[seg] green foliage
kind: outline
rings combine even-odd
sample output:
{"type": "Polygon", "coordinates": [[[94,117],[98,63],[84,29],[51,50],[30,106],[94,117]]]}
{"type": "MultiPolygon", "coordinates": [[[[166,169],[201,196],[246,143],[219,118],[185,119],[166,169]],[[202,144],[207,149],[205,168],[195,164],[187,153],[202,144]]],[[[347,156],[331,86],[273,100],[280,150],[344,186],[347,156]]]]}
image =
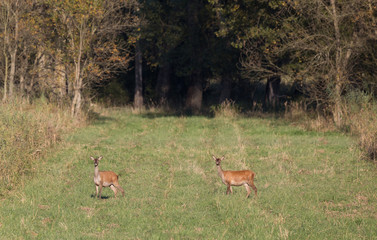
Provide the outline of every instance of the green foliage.
{"type": "Polygon", "coordinates": [[[104,102],[106,104],[110,106],[120,106],[128,104],[130,100],[129,94],[118,81],[111,81],[110,83],[105,86],[104,87],[103,91],[103,95],[99,100],[100,102],[104,102]]]}
{"type": "Polygon", "coordinates": [[[130,109],[120,109],[101,116],[92,126],[80,130],[66,138],[66,144],[38,166],[37,175],[24,188],[2,202],[0,206],[0,239],[30,238],[51,239],[91,239],[95,238],[118,239],[321,239],[373,239],[377,236],[376,226],[377,192],[375,168],[373,164],[359,160],[359,153],[351,138],[335,133],[321,133],[304,131],[275,120],[244,118],[233,118],[177,117],[149,114],[132,115],[130,109]],[[221,167],[234,170],[248,168],[256,172],[256,183],[259,195],[245,200],[246,190],[242,187],[234,187],[234,194],[230,196],[225,195],[226,188],[218,176],[211,154],[226,155],[221,167]],[[107,188],[103,191],[103,200],[94,199],[93,164],[89,157],[103,155],[99,168],[121,173],[120,182],[126,192],[126,197],[115,199],[111,190],[107,188]]]}

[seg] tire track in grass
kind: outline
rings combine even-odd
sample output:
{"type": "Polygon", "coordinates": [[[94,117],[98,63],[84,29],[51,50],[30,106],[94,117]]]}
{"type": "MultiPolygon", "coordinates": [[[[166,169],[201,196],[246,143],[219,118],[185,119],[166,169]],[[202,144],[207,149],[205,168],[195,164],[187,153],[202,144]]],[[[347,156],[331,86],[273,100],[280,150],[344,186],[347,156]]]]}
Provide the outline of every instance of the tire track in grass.
{"type": "Polygon", "coordinates": [[[242,169],[247,169],[246,162],[246,158],[245,145],[243,144],[243,140],[241,134],[240,127],[236,122],[236,120],[230,120],[231,122],[231,124],[234,129],[236,136],[237,140],[237,144],[239,151],[237,151],[237,155],[235,156],[239,156],[237,158],[238,165],[240,165],[242,169]]]}
{"type": "MultiPolygon", "coordinates": [[[[270,212],[268,207],[266,208],[256,202],[253,201],[248,204],[248,208],[255,208],[256,206],[266,219],[270,219],[277,229],[278,229],[277,233],[279,234],[280,239],[289,239],[289,231],[284,225],[286,217],[281,214],[275,214],[270,212]]],[[[235,135],[237,141],[236,143],[238,150],[235,157],[234,161],[243,169],[250,169],[250,167],[246,165],[246,160],[248,157],[245,144],[240,125],[238,124],[236,119],[227,119],[227,123],[233,127],[235,135]]],[[[260,187],[257,189],[261,189],[260,187]]],[[[255,174],[258,175],[258,173],[255,174]]],[[[271,230],[274,231],[274,229],[271,230]]]]}

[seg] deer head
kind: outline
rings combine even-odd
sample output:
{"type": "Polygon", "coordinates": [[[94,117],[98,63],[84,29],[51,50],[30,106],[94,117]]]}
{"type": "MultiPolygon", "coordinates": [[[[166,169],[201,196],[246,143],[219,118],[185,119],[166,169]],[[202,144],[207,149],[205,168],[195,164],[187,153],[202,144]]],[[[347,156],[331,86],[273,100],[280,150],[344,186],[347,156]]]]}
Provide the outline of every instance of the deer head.
{"type": "Polygon", "coordinates": [[[97,167],[98,166],[98,162],[102,159],[102,156],[101,156],[97,158],[95,158],[91,156],[90,158],[94,161],[94,166],[97,167]]]}
{"type": "Polygon", "coordinates": [[[212,156],[215,161],[217,166],[218,166],[222,163],[220,162],[226,157],[222,156],[221,158],[216,158],[214,155],[212,156]]]}

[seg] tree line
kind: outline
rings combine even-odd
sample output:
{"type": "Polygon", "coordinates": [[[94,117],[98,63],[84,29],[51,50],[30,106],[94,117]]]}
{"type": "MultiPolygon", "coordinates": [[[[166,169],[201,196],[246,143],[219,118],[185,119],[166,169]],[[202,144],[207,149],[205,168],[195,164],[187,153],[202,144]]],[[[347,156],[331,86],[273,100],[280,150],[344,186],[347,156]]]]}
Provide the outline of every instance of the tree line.
{"type": "Polygon", "coordinates": [[[278,109],[282,99],[288,100],[292,92],[281,93],[282,85],[290,84],[320,114],[330,114],[337,125],[341,125],[344,113],[344,99],[350,94],[360,92],[374,96],[376,92],[377,20],[377,0],[241,0],[235,1],[217,0],[44,0],[0,0],[0,75],[3,102],[18,96],[31,101],[36,97],[44,95],[51,101],[70,104],[72,116],[79,114],[83,106],[95,98],[109,99],[114,102],[131,103],[138,109],[149,103],[183,109],[193,113],[200,112],[204,104],[217,104],[229,99],[253,105],[262,94],[265,108],[278,109]],[[260,87],[261,82],[265,83],[264,87],[260,87]]]}

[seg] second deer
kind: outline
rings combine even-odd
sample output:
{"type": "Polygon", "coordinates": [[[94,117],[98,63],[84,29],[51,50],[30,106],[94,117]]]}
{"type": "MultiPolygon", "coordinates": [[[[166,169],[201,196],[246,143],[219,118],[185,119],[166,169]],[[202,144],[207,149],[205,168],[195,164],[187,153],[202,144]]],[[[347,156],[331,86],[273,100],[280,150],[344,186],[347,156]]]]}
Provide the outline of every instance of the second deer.
{"type": "Polygon", "coordinates": [[[117,190],[121,191],[123,196],[124,196],[124,192],[123,188],[119,185],[118,179],[118,175],[112,171],[99,171],[98,163],[102,158],[102,156],[95,158],[91,156],[90,158],[94,161],[95,170],[94,171],[94,182],[96,186],[96,198],[97,196],[101,199],[102,188],[105,187],[110,187],[113,191],[116,198],[117,196],[117,190]]]}
{"type": "Polygon", "coordinates": [[[247,191],[246,199],[247,198],[248,198],[251,192],[250,187],[254,190],[255,194],[256,197],[257,195],[257,189],[255,185],[254,184],[254,180],[255,174],[254,172],[250,170],[232,171],[223,171],[220,165],[222,160],[225,158],[224,156],[220,158],[216,158],[215,156],[212,156],[216,163],[218,174],[222,180],[223,183],[227,186],[227,190],[226,194],[233,193],[232,190],[232,186],[239,186],[244,185],[247,191]]]}

